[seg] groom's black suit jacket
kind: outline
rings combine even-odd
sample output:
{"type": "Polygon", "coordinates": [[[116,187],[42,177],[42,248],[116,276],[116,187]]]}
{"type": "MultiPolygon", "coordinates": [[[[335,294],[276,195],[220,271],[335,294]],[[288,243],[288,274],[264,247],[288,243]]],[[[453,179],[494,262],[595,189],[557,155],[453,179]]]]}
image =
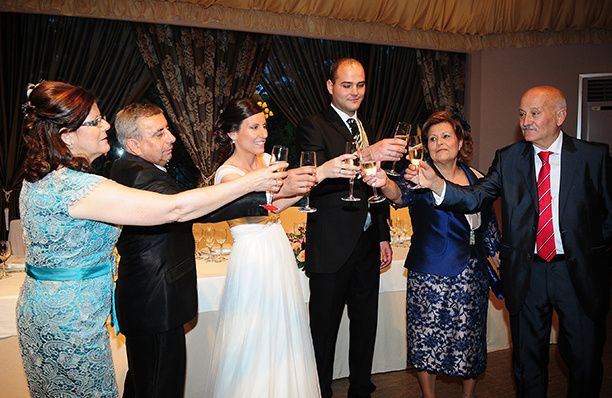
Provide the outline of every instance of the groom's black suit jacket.
{"type": "MultiPolygon", "coordinates": [[[[371,189],[359,179],[355,179],[354,195],[362,199],[358,202],[345,202],[341,198],[348,195],[349,181],[343,178],[326,179],[311,191],[311,206],[317,208],[317,212],[308,215],[308,222],[306,244],[306,272],[329,273],[336,272],[345,263],[355,247],[362,233],[368,210],[367,198],[372,194],[371,189]]],[[[312,115],[303,121],[298,128],[298,145],[302,151],[309,150],[316,151],[318,165],[344,153],[346,142],[353,140],[348,128],[334,109],[329,105],[324,112],[312,115]]],[[[388,204],[371,205],[372,225],[380,241],[390,241],[387,217],[389,211],[388,204]]],[[[370,144],[375,140],[373,130],[364,121],[364,125],[370,144]]]]}
{"type": "MultiPolygon", "coordinates": [[[[179,222],[153,226],[124,226],[117,245],[120,257],[116,287],[116,301],[118,317],[121,330],[124,334],[153,334],[163,332],[180,326],[192,319],[197,313],[197,295],[195,257],[195,247],[192,231],[192,222],[217,222],[245,216],[265,215],[267,213],[258,205],[265,203],[265,193],[253,193],[245,196],[199,219],[188,222],[179,222]]],[[[164,194],[174,194],[182,191],[172,176],[156,167],[152,163],[126,152],[122,157],[113,163],[110,174],[111,179],[127,186],[164,194]]]]}
{"type": "MultiPolygon", "coordinates": [[[[609,300],[609,284],[608,269],[610,262],[609,248],[612,241],[612,165],[607,145],[587,142],[564,135],[561,156],[561,164],[558,217],[563,245],[572,284],[583,309],[592,317],[597,317],[607,311],[609,300]]],[[[527,295],[534,252],[538,217],[538,204],[533,144],[522,141],[497,151],[487,176],[471,187],[461,187],[448,183],[444,200],[440,206],[457,211],[470,213],[499,196],[502,201],[502,240],[500,248],[501,276],[505,290],[506,304],[511,314],[516,314],[521,308],[527,295]]]]}

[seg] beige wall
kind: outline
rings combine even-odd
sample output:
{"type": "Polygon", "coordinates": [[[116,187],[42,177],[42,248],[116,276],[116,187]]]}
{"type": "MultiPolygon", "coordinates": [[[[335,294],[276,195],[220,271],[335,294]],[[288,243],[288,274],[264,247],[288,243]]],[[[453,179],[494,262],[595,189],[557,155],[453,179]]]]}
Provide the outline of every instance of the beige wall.
{"type": "Polygon", "coordinates": [[[520,137],[518,126],[518,105],[522,92],[535,85],[546,84],[558,87],[565,92],[568,103],[568,117],[564,126],[564,131],[575,137],[577,115],[578,75],[586,73],[601,73],[612,72],[612,45],[569,45],[562,46],[516,49],[495,49],[482,51],[468,55],[468,72],[466,107],[466,114],[471,124],[476,144],[476,152],[472,164],[485,172],[491,163],[496,149],[517,141],[520,137]]]}

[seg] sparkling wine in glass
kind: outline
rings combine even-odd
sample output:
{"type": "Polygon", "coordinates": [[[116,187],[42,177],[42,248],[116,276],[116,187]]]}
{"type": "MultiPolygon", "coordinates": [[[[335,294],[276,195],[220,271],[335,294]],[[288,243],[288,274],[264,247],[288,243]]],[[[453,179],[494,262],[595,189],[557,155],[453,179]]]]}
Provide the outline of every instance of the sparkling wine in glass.
{"type": "MultiPolygon", "coordinates": [[[[300,157],[300,167],[307,166],[317,166],[316,159],[316,152],[312,151],[302,151],[300,157]]],[[[316,208],[310,207],[309,199],[310,197],[310,190],[306,195],[306,204],[298,209],[299,212],[310,213],[316,212],[317,210],[316,208]]]]}
{"type": "MultiPolygon", "coordinates": [[[[349,180],[349,196],[340,198],[344,201],[353,202],[360,201],[360,198],[354,196],[354,186],[355,174],[349,180]]],[[[353,141],[347,141],[345,145],[345,154],[353,154],[357,152],[357,144],[353,141]]],[[[357,159],[347,159],[345,162],[349,165],[354,165],[358,164],[359,160],[357,159]]]]}
{"type": "MultiPolygon", "coordinates": [[[[419,127],[416,132],[408,136],[408,157],[411,163],[418,168],[424,156],[424,146],[422,142],[421,132],[419,127]]],[[[419,188],[419,185],[417,185],[412,188],[419,188]]]]}
{"type": "MultiPolygon", "coordinates": [[[[377,171],[377,165],[375,161],[371,152],[371,148],[365,147],[359,152],[360,158],[360,166],[366,175],[375,175],[377,171]]],[[[372,187],[373,189],[373,195],[368,199],[368,203],[379,203],[385,200],[384,196],[379,195],[376,187],[372,187]]]]}
{"type": "Polygon", "coordinates": [[[3,240],[0,243],[0,264],[1,268],[0,273],[0,279],[8,278],[9,276],[6,270],[6,262],[11,255],[12,254],[11,249],[11,245],[9,241],[3,240]]]}
{"type": "MultiPolygon", "coordinates": [[[[270,165],[282,161],[286,162],[288,159],[288,148],[284,146],[278,145],[274,145],[271,152],[271,156],[270,165]]],[[[269,211],[276,211],[279,209],[272,204],[273,193],[268,191],[267,195],[267,202],[265,205],[261,205],[263,208],[269,211]]],[[[285,170],[284,168],[277,170],[277,172],[281,172],[285,170]]]]}
{"type": "MultiPolygon", "coordinates": [[[[394,134],[394,138],[401,139],[406,142],[411,130],[411,124],[406,122],[400,121],[397,125],[394,134]]],[[[390,170],[385,170],[388,175],[390,176],[397,177],[401,175],[395,170],[396,162],[394,161],[392,165],[390,170]]]]}

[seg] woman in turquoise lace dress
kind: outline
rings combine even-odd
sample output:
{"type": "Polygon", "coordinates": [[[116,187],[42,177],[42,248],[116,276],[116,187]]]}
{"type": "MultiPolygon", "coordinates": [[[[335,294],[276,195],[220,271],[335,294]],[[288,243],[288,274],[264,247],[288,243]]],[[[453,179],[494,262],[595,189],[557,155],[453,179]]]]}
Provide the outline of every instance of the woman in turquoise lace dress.
{"type": "Polygon", "coordinates": [[[89,172],[91,161],[110,150],[105,132],[111,127],[101,115],[93,95],[81,88],[58,82],[44,81],[33,87],[24,106],[25,119],[24,136],[28,150],[25,165],[25,178],[20,199],[20,208],[26,245],[26,276],[17,305],[17,319],[20,348],[30,392],[33,397],[118,397],[106,324],[112,306],[114,263],[112,251],[121,230],[113,224],[130,225],[149,225],[188,220],[201,216],[251,191],[277,190],[286,173],[274,173],[275,169],[288,166],[284,162],[248,174],[237,180],[217,186],[197,189],[174,195],[164,195],[128,188],[89,172]]]}

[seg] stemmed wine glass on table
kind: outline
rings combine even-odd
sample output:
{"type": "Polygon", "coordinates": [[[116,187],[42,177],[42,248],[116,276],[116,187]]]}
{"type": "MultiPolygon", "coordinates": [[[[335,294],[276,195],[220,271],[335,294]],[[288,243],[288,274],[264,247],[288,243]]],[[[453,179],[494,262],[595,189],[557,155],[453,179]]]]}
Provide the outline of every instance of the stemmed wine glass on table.
{"type": "Polygon", "coordinates": [[[215,229],[215,238],[216,242],[220,245],[219,251],[219,255],[218,257],[219,261],[227,259],[224,253],[223,248],[224,245],[227,239],[227,231],[225,228],[221,227],[215,229]]]}
{"type": "MultiPolygon", "coordinates": [[[[363,148],[359,151],[360,161],[360,166],[366,175],[375,175],[377,171],[377,164],[374,158],[370,147],[368,146],[363,148]]],[[[368,199],[368,203],[372,203],[371,204],[383,202],[386,197],[379,195],[376,187],[372,187],[373,191],[373,195],[368,199]]]]}
{"type": "MultiPolygon", "coordinates": [[[[406,142],[409,135],[411,131],[411,124],[406,122],[400,121],[396,126],[394,134],[394,138],[401,139],[406,142]]],[[[385,170],[388,175],[390,176],[397,177],[401,175],[395,170],[396,162],[394,161],[391,166],[391,170],[385,170]]]]}
{"type": "MultiPolygon", "coordinates": [[[[360,201],[361,199],[353,195],[355,175],[353,175],[349,180],[349,196],[340,198],[344,201],[353,202],[360,201]]],[[[345,154],[353,154],[357,152],[357,144],[353,141],[347,141],[345,145],[345,154]]],[[[355,165],[356,162],[358,162],[358,159],[347,159],[345,162],[350,165],[355,165]]]]}
{"type": "MultiPolygon", "coordinates": [[[[309,166],[317,166],[316,157],[316,152],[312,151],[302,151],[300,157],[300,167],[309,166]]],[[[306,195],[306,204],[298,209],[299,212],[308,213],[312,213],[317,211],[317,209],[310,206],[309,200],[310,196],[310,190],[306,195]]]]}
{"type": "Polygon", "coordinates": [[[8,278],[9,276],[6,270],[6,262],[11,255],[12,254],[11,249],[11,245],[9,241],[3,240],[0,243],[0,263],[1,267],[0,274],[0,279],[8,278]]]}
{"type": "MultiPolygon", "coordinates": [[[[423,159],[424,153],[424,147],[421,134],[420,128],[418,128],[416,132],[409,134],[408,139],[408,157],[411,163],[418,168],[419,168],[420,163],[423,159]]],[[[414,189],[420,188],[420,185],[416,184],[418,185],[413,186],[414,189]]]]}
{"type": "Polygon", "coordinates": [[[206,225],[204,229],[204,241],[209,253],[207,260],[212,262],[216,260],[214,260],[213,252],[213,248],[216,240],[215,237],[215,232],[214,228],[210,225],[206,225]]]}
{"type": "MultiPolygon", "coordinates": [[[[271,156],[270,165],[281,161],[286,162],[288,159],[288,148],[284,146],[278,145],[274,145],[271,152],[271,156]]],[[[273,192],[267,192],[267,203],[264,205],[260,205],[265,209],[269,211],[276,211],[279,209],[272,204],[273,192]]],[[[277,170],[277,172],[281,172],[285,170],[283,169],[285,168],[277,170]]]]}

